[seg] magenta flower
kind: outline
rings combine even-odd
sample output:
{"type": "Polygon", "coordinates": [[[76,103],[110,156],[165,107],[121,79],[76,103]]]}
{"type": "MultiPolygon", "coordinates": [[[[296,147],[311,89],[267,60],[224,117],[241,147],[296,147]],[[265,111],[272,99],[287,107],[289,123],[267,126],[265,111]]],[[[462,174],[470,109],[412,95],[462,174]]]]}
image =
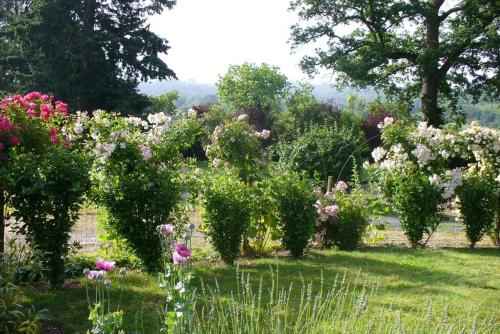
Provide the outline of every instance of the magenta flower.
{"type": "Polygon", "coordinates": [[[97,268],[106,272],[111,271],[115,266],[115,262],[113,261],[106,261],[100,258],[96,261],[96,266],[97,268]]]}
{"type": "Polygon", "coordinates": [[[19,145],[20,143],[20,138],[16,136],[12,137],[11,136],[11,141],[13,145],[19,145]]]}
{"type": "Polygon", "coordinates": [[[190,257],[192,253],[192,252],[186,245],[178,244],[174,253],[173,254],[173,260],[174,264],[179,264],[187,262],[189,256],[190,257]]]}
{"type": "Polygon", "coordinates": [[[174,233],[175,229],[173,225],[169,224],[164,224],[166,225],[160,225],[159,230],[162,235],[166,237],[168,237],[174,233]]]}

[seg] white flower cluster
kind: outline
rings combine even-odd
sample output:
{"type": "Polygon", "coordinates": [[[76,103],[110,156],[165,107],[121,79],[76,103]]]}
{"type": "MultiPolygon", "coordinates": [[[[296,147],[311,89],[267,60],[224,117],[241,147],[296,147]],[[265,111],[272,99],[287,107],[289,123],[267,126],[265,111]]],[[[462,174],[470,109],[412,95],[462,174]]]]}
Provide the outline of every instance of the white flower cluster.
{"type": "Polygon", "coordinates": [[[429,177],[429,181],[437,188],[442,191],[441,196],[447,200],[451,198],[455,193],[456,188],[461,185],[462,185],[463,177],[461,170],[456,168],[451,171],[447,171],[444,179],[440,175],[434,174],[429,177]]]}
{"type": "Polygon", "coordinates": [[[147,134],[147,141],[156,144],[160,144],[162,135],[167,131],[168,127],[172,120],[170,117],[161,112],[160,113],[148,115],[147,119],[151,126],[147,134]]]}
{"type": "Polygon", "coordinates": [[[126,118],[126,120],[128,123],[138,127],[143,127],[144,129],[148,129],[149,127],[149,123],[144,120],[138,117],[130,117],[126,118]]]}
{"type": "Polygon", "coordinates": [[[429,161],[434,159],[434,156],[433,156],[431,151],[426,145],[422,144],[417,144],[415,149],[410,152],[417,158],[418,165],[421,167],[425,167],[428,163],[429,161]]]}
{"type": "Polygon", "coordinates": [[[386,117],[383,119],[385,120],[376,126],[380,129],[386,128],[385,127],[394,123],[394,118],[390,117],[386,117]]]}
{"type": "Polygon", "coordinates": [[[101,164],[105,164],[115,150],[117,145],[114,143],[100,143],[100,142],[96,144],[95,149],[94,151],[96,156],[98,157],[101,164]]]}

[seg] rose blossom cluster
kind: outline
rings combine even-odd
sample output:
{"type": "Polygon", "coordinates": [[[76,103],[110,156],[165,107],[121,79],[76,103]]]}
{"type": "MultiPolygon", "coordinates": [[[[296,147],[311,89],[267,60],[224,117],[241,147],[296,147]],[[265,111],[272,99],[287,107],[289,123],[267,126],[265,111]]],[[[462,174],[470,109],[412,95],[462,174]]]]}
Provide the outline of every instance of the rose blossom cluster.
{"type": "MultiPolygon", "coordinates": [[[[30,118],[37,118],[44,121],[48,121],[57,117],[66,117],[68,114],[68,105],[60,100],[53,102],[54,97],[35,91],[27,94],[23,96],[19,95],[15,95],[11,97],[4,98],[0,104],[0,151],[10,146],[18,146],[21,142],[21,138],[15,133],[23,130],[23,124],[13,124],[10,117],[13,113],[17,114],[21,113],[26,115],[30,118]]],[[[49,137],[50,141],[56,144],[60,142],[57,128],[51,127],[49,131],[49,137]]]]}
{"type": "Polygon", "coordinates": [[[255,132],[255,134],[256,136],[261,138],[265,140],[266,140],[271,137],[271,132],[269,130],[265,129],[264,129],[260,132],[255,132]]]}
{"type": "MultiPolygon", "coordinates": [[[[439,129],[428,125],[424,122],[420,122],[408,135],[404,146],[400,143],[396,143],[388,147],[378,147],[373,150],[372,157],[379,167],[389,172],[406,173],[411,169],[417,168],[429,174],[429,181],[440,190],[443,199],[448,200],[454,196],[456,188],[462,184],[462,176],[463,170],[456,168],[452,170],[447,169],[451,159],[457,158],[468,163],[467,167],[471,170],[481,171],[488,169],[496,172],[496,179],[500,182],[500,131],[480,126],[478,122],[473,122],[467,127],[459,131],[439,129]]],[[[399,126],[399,124],[391,122],[382,126],[383,130],[391,126],[399,126]]]]}

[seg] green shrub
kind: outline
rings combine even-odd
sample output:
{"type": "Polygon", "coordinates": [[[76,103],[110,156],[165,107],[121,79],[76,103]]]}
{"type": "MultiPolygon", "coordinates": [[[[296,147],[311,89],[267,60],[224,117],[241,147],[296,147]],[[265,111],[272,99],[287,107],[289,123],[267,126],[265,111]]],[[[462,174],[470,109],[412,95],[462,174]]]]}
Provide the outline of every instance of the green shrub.
{"type": "Polygon", "coordinates": [[[437,188],[431,183],[426,175],[418,170],[407,174],[395,174],[385,185],[385,192],[391,203],[401,222],[401,225],[412,247],[423,246],[430,237],[440,223],[440,214],[439,207],[443,202],[443,198],[437,188]],[[422,241],[425,233],[428,236],[426,241],[422,241]]]}
{"type": "Polygon", "coordinates": [[[273,195],[275,199],[276,203],[280,226],[282,230],[282,243],[285,249],[289,249],[293,257],[297,258],[303,255],[305,249],[314,234],[314,226],[317,216],[314,207],[316,196],[312,189],[310,182],[305,176],[294,172],[283,173],[275,182],[273,195]]]}
{"type": "Polygon", "coordinates": [[[66,148],[54,146],[46,151],[44,155],[34,155],[30,153],[21,153],[13,155],[10,165],[11,172],[13,176],[6,188],[10,195],[9,202],[13,209],[12,215],[19,223],[14,227],[18,232],[26,236],[27,241],[35,248],[42,252],[44,264],[48,270],[47,276],[52,284],[57,284],[63,279],[64,259],[68,253],[70,233],[72,227],[78,219],[78,212],[84,200],[84,196],[89,186],[89,166],[88,159],[76,151],[70,151],[66,148]]]}
{"type": "Polygon", "coordinates": [[[330,231],[333,243],[340,248],[338,249],[351,251],[357,248],[362,240],[364,234],[368,225],[368,212],[365,205],[362,200],[361,194],[337,194],[337,202],[340,208],[338,215],[338,222],[332,225],[330,231]]]}
{"type": "Polygon", "coordinates": [[[221,256],[224,262],[231,265],[239,253],[242,239],[250,222],[252,211],[251,195],[249,190],[245,184],[238,179],[234,173],[223,173],[211,174],[206,182],[203,191],[204,214],[203,215],[204,221],[203,226],[213,246],[221,256]]]}
{"type": "Polygon", "coordinates": [[[460,215],[465,227],[465,231],[472,249],[477,242],[481,240],[485,233],[492,228],[497,208],[497,186],[495,181],[491,174],[485,173],[474,173],[464,178],[462,186],[457,189],[457,193],[460,203],[460,215]]]}
{"type": "Polygon", "coordinates": [[[295,170],[304,171],[310,176],[322,181],[326,180],[329,175],[339,179],[350,180],[354,164],[353,161],[361,161],[363,152],[366,148],[362,144],[364,139],[362,134],[347,128],[341,128],[334,125],[330,126],[314,126],[307,132],[300,136],[293,142],[280,145],[278,151],[280,161],[295,170]]]}
{"type": "Polygon", "coordinates": [[[14,284],[45,281],[45,270],[43,264],[43,253],[35,249],[31,248],[26,244],[15,239],[9,239],[7,242],[7,246],[3,253],[0,254],[0,286],[4,285],[10,282],[14,284]]]}

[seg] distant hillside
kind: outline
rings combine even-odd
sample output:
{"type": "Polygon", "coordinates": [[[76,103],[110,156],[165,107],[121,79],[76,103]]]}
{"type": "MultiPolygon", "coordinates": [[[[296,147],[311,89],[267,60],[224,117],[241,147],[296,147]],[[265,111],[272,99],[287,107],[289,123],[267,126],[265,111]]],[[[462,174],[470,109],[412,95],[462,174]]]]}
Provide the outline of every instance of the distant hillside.
{"type": "MultiPolygon", "coordinates": [[[[147,95],[157,96],[169,91],[176,90],[179,94],[179,98],[176,102],[176,107],[181,110],[188,110],[191,106],[209,104],[217,102],[217,98],[216,94],[217,90],[215,84],[207,84],[197,83],[193,81],[156,81],[148,83],[141,83],[138,90],[147,95]]],[[[314,92],[317,98],[321,100],[331,100],[341,107],[347,105],[347,99],[350,94],[355,94],[363,98],[368,102],[374,100],[377,96],[377,92],[373,89],[356,90],[356,89],[347,88],[341,91],[327,84],[314,85],[314,92]]],[[[500,104],[496,103],[481,103],[476,105],[466,104],[462,105],[467,114],[467,121],[479,120],[482,125],[498,128],[500,128],[500,104]]]]}

